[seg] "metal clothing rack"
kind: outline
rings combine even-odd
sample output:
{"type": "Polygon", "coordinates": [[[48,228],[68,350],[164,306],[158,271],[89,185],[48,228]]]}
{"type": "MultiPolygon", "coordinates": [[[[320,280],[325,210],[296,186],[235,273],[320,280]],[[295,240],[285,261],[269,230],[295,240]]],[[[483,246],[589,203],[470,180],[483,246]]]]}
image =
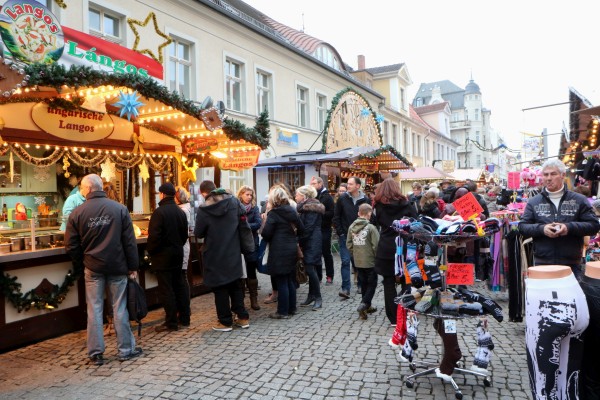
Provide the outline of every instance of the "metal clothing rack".
{"type": "MultiPolygon", "coordinates": [[[[420,240],[432,240],[443,247],[441,265],[448,265],[447,256],[448,247],[455,246],[460,243],[464,243],[470,240],[475,240],[483,237],[476,235],[461,236],[451,235],[421,235],[417,234],[413,237],[420,240]],[[452,236],[456,239],[452,240],[452,236]]],[[[409,367],[413,373],[405,377],[404,381],[406,388],[414,388],[415,378],[428,375],[436,374],[436,370],[439,366],[439,363],[434,363],[422,361],[416,362],[410,361],[409,367]],[[416,372],[418,366],[425,367],[425,371],[416,372]]],[[[458,366],[459,363],[464,364],[465,355],[461,361],[457,362],[457,367],[455,367],[453,374],[458,373],[464,375],[471,375],[482,378],[485,387],[491,387],[491,375],[490,370],[486,373],[469,370],[458,366]]],[[[421,313],[411,310],[417,314],[436,319],[443,319],[454,320],[476,318],[481,318],[481,316],[458,316],[440,315],[428,313],[421,313]]],[[[464,397],[452,374],[448,382],[453,386],[455,393],[455,398],[460,400],[464,397]]],[[[447,287],[445,270],[440,270],[441,281],[442,285],[441,290],[446,291],[447,287]]],[[[443,348],[442,358],[446,350],[443,348]]]]}

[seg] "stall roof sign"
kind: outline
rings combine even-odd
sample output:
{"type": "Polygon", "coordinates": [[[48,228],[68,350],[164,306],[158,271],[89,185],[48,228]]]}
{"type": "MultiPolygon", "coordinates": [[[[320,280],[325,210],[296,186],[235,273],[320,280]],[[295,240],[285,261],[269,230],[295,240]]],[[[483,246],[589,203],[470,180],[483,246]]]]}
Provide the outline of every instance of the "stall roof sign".
{"type": "Polygon", "coordinates": [[[86,65],[95,69],[115,73],[131,73],[163,80],[163,69],[162,64],[152,58],[122,46],[82,32],[61,25],[58,20],[47,7],[33,0],[8,0],[2,7],[0,14],[0,34],[5,46],[3,56],[24,64],[43,63],[58,63],[66,66],[75,65],[86,65]]]}

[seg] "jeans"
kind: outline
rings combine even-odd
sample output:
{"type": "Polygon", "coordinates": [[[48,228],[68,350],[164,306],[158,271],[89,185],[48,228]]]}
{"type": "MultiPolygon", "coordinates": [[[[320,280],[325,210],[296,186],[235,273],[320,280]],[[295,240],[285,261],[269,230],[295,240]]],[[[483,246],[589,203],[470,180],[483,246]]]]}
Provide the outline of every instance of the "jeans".
{"type": "MultiPolygon", "coordinates": [[[[322,229],[322,255],[325,265],[326,276],[333,279],[334,275],[334,263],[332,254],[331,249],[331,245],[332,229],[322,229]]],[[[318,265],[317,272],[321,280],[322,278],[322,267],[318,265]],[[321,272],[319,275],[319,270],[321,272]]]]}
{"type": "MultiPolygon", "coordinates": [[[[181,267],[172,269],[159,270],[154,271],[158,282],[158,293],[159,299],[165,311],[165,325],[171,328],[178,328],[178,304],[186,304],[185,293],[181,267]]],[[[189,296],[186,303],[189,305],[189,296]]]]}
{"type": "Polygon", "coordinates": [[[351,256],[349,251],[346,246],[346,240],[347,234],[342,234],[344,235],[339,235],[339,243],[341,262],[341,270],[342,284],[341,289],[344,291],[350,292],[351,288],[350,268],[351,260],[351,256]]]}
{"type": "Polygon", "coordinates": [[[85,268],[84,272],[85,280],[87,311],[87,340],[88,356],[91,357],[95,355],[103,354],[105,350],[105,346],[103,334],[103,311],[105,286],[108,290],[109,301],[112,306],[114,318],[113,322],[117,340],[118,356],[128,356],[135,348],[135,339],[130,326],[129,315],[127,309],[127,275],[108,275],[97,273],[85,268]]]}
{"type": "Polygon", "coordinates": [[[374,268],[357,268],[358,278],[361,283],[362,297],[362,302],[368,306],[370,306],[375,293],[378,279],[378,275],[375,273],[374,268]]]}
{"type": "Polygon", "coordinates": [[[249,315],[244,306],[244,295],[239,280],[236,280],[227,284],[213,288],[217,316],[220,323],[227,326],[232,326],[233,322],[232,312],[236,314],[239,319],[249,319],[249,315]]]}
{"type": "Polygon", "coordinates": [[[281,315],[288,315],[291,313],[295,313],[297,309],[296,302],[296,290],[295,273],[291,273],[284,275],[275,275],[274,277],[278,290],[277,313],[281,315]]]}
{"type": "Polygon", "coordinates": [[[306,270],[309,280],[309,290],[308,295],[313,297],[316,299],[321,298],[320,285],[320,281],[316,269],[314,265],[306,265],[306,270]]]}

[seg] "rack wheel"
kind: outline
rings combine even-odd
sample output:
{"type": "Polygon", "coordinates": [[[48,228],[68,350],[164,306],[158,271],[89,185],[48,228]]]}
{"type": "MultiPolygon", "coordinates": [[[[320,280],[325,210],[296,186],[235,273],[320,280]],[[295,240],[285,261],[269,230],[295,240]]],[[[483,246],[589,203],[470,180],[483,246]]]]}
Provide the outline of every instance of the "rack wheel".
{"type": "Polygon", "coordinates": [[[407,380],[405,383],[406,387],[410,389],[412,389],[414,386],[414,382],[410,380],[407,380]]]}
{"type": "Polygon", "coordinates": [[[413,373],[416,371],[416,365],[414,363],[410,363],[409,366],[409,367],[413,373]]]}
{"type": "Polygon", "coordinates": [[[455,394],[455,398],[459,400],[461,400],[463,398],[463,394],[459,391],[458,390],[455,394]]]}
{"type": "Polygon", "coordinates": [[[485,387],[491,387],[491,383],[490,379],[486,377],[487,378],[484,378],[483,382],[485,387]]]}

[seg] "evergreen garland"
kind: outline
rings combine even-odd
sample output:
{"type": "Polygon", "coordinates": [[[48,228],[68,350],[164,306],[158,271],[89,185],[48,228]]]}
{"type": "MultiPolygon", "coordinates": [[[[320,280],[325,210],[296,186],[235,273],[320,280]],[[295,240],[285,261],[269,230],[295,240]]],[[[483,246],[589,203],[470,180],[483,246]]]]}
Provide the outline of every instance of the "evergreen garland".
{"type": "Polygon", "coordinates": [[[69,269],[62,284],[60,285],[53,285],[52,291],[45,295],[39,295],[35,294],[35,288],[23,294],[21,292],[22,283],[17,282],[17,278],[4,273],[0,275],[0,289],[8,301],[16,308],[18,312],[27,311],[33,308],[40,310],[58,308],[60,304],[64,301],[71,286],[73,286],[82,275],[83,269],[74,269],[74,272],[69,269]]]}
{"type": "Polygon", "coordinates": [[[270,126],[268,118],[268,111],[264,110],[256,119],[256,123],[254,128],[247,128],[246,125],[239,121],[226,117],[223,121],[223,125],[222,129],[226,136],[231,140],[244,140],[250,143],[256,144],[258,146],[262,149],[266,149],[268,147],[270,140],[270,126]]]}
{"type": "Polygon", "coordinates": [[[408,169],[413,167],[412,163],[401,154],[393,147],[390,145],[386,145],[372,152],[361,154],[359,155],[358,160],[367,159],[375,159],[384,153],[389,152],[392,154],[407,166],[407,170],[408,169]]]}

